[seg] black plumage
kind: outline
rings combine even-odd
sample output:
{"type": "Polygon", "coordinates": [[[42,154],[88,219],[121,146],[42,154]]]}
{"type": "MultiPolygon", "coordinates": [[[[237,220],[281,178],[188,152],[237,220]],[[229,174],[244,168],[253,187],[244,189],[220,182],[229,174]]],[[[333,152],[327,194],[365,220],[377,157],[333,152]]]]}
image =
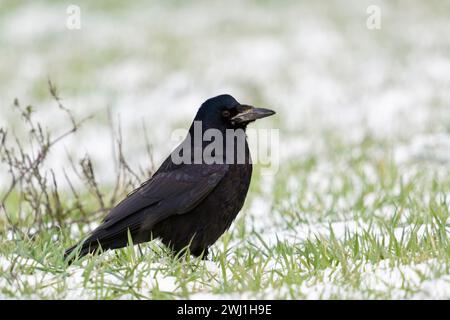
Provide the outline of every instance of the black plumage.
{"type": "Polygon", "coordinates": [[[189,131],[188,137],[164,162],[151,178],[111,210],[101,225],[97,228],[83,241],[65,252],[66,258],[73,259],[76,254],[71,254],[76,248],[79,257],[97,251],[100,247],[104,250],[126,247],[130,235],[134,245],[158,238],[177,253],[188,247],[192,255],[206,257],[208,249],[229,227],[243,206],[249,188],[252,172],[251,158],[245,134],[246,125],[254,120],[272,115],[273,111],[240,104],[231,95],[221,95],[205,101],[200,108],[189,131]],[[195,144],[195,124],[201,123],[202,134],[211,128],[222,133],[224,151],[216,150],[210,154],[215,159],[223,159],[213,164],[206,156],[199,162],[194,159],[195,150],[204,151],[211,142],[202,140],[200,146],[195,144]],[[183,156],[187,146],[191,148],[190,162],[178,163],[173,155],[183,156]],[[233,139],[236,144],[233,150],[226,148],[228,139],[233,139]],[[244,145],[242,149],[237,142],[242,138],[244,145]],[[235,136],[227,136],[227,130],[233,132],[235,136]],[[231,153],[232,157],[227,158],[231,153]]]}

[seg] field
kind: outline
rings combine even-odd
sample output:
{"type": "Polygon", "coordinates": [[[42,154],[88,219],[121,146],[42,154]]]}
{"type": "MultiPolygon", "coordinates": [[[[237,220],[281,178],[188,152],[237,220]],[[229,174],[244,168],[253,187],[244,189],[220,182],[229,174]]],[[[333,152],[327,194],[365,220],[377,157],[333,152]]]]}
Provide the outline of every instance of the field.
{"type": "Polygon", "coordinates": [[[66,2],[0,0],[0,137],[8,131],[4,146],[18,151],[17,140],[32,160],[42,144],[30,125],[38,123],[55,139],[75,126],[75,130],[52,145],[42,162],[8,193],[12,180],[5,151],[0,147],[0,199],[7,195],[0,211],[0,299],[438,299],[450,299],[450,33],[450,4],[443,1],[269,1],[104,1],[71,1],[81,7],[81,30],[67,29],[66,2]],[[257,164],[245,206],[228,232],[213,246],[210,260],[204,261],[188,256],[174,257],[157,241],[82,259],[69,266],[63,260],[63,251],[97,225],[107,209],[147,178],[178,142],[170,138],[174,130],[188,127],[199,105],[207,98],[229,92],[241,102],[277,110],[277,115],[253,126],[260,129],[278,129],[280,139],[275,153],[280,165],[270,172],[257,164]],[[369,29],[366,24],[370,4],[381,9],[381,29],[369,29]]]}

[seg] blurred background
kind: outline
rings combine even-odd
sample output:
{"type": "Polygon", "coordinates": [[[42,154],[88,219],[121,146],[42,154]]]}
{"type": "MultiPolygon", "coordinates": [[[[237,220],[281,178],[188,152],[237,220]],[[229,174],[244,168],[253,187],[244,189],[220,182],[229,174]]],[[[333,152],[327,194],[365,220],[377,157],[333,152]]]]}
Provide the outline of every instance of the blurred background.
{"type": "Polygon", "coordinates": [[[349,143],[359,143],[368,136],[393,144],[399,161],[430,157],[440,163],[450,162],[450,59],[450,3],[445,1],[270,1],[111,1],[26,1],[0,0],[0,125],[11,128],[20,135],[20,122],[16,123],[11,106],[16,97],[24,105],[32,105],[41,121],[57,134],[69,125],[55,114],[55,104],[48,92],[48,78],[57,86],[65,106],[71,109],[77,117],[94,116],[81,130],[50,155],[50,166],[57,170],[65,165],[66,151],[79,157],[87,153],[91,155],[103,182],[109,181],[111,142],[108,126],[108,107],[115,123],[121,122],[124,139],[124,152],[132,163],[145,166],[144,143],[142,125],[146,125],[157,165],[176,143],[169,140],[172,129],[188,127],[200,104],[207,98],[224,93],[230,93],[242,102],[278,110],[278,117],[260,124],[281,130],[281,159],[295,158],[324,147],[324,136],[349,143]],[[67,29],[68,5],[79,5],[81,29],[67,29]],[[369,5],[379,6],[381,15],[380,30],[367,28],[368,10],[369,5]]]}
{"type": "MultiPolygon", "coordinates": [[[[48,79],[57,87],[61,101],[79,119],[92,116],[79,130],[52,147],[44,166],[32,171],[13,188],[8,199],[9,216],[0,210],[0,297],[87,298],[161,297],[234,298],[439,298],[450,298],[450,205],[450,1],[362,0],[300,1],[288,0],[208,1],[36,0],[32,1],[0,0],[0,156],[5,154],[1,141],[3,130],[8,130],[8,143],[14,146],[15,136],[28,153],[30,129],[13,104],[16,98],[23,108],[30,106],[34,116],[56,137],[70,129],[72,124],[49,93],[48,79]],[[86,260],[70,269],[70,278],[62,259],[63,248],[73,244],[97,224],[103,213],[161,162],[178,142],[171,139],[172,131],[189,126],[200,104],[208,98],[225,93],[231,94],[240,102],[276,110],[278,114],[251,126],[280,130],[279,154],[280,168],[276,175],[263,176],[256,166],[246,204],[232,228],[211,248],[228,264],[219,268],[214,261],[205,262],[210,271],[193,275],[152,253],[140,257],[149,263],[139,264],[139,286],[130,294],[129,276],[136,269],[127,259],[86,260]],[[133,169],[140,167],[148,170],[118,191],[114,187],[116,158],[114,138],[121,125],[123,154],[133,169]],[[70,193],[63,172],[74,175],[68,155],[85,170],[87,155],[91,158],[97,179],[67,179],[81,184],[70,193]],[[11,218],[27,228],[25,238],[11,230],[11,218]],[[76,13],[72,7],[79,8],[80,29],[67,28],[76,13]],[[158,275],[162,290],[153,290],[153,279],[158,275]],[[147,139],[153,148],[153,161],[147,156],[147,139]],[[59,188],[54,187],[48,168],[54,171],[59,188]],[[87,277],[98,279],[90,288],[87,277]],[[124,290],[117,293],[117,281],[124,290]],[[133,266],[130,274],[123,265],[133,266]]],[[[10,186],[7,161],[0,159],[0,198],[10,186]]],[[[23,171],[19,160],[16,171],[23,171]]]]}

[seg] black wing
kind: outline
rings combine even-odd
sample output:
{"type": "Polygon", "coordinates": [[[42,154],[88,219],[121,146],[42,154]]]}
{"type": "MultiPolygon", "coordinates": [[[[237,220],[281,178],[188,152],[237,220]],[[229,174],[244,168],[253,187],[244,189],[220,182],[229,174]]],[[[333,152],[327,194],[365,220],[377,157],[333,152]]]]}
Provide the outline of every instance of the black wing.
{"type": "MultiPolygon", "coordinates": [[[[105,249],[126,246],[128,230],[133,235],[144,233],[150,233],[155,224],[173,215],[187,213],[197,206],[218,184],[228,171],[228,165],[222,164],[207,165],[203,164],[192,164],[172,167],[166,171],[159,170],[150,180],[137,189],[110,211],[102,223],[83,243],[81,255],[94,251],[100,245],[105,249]]],[[[75,246],[66,251],[66,257],[74,250],[75,246]]]]}
{"type": "Polygon", "coordinates": [[[143,222],[147,226],[153,222],[157,222],[170,216],[176,214],[183,214],[193,209],[213,190],[225,175],[228,170],[228,165],[220,165],[216,164],[208,165],[201,164],[197,165],[194,164],[190,165],[181,165],[170,171],[156,173],[150,180],[132,193],[114,208],[111,211],[104,220],[103,228],[107,228],[123,220],[128,218],[134,214],[142,211],[146,211],[146,216],[143,222]]]}

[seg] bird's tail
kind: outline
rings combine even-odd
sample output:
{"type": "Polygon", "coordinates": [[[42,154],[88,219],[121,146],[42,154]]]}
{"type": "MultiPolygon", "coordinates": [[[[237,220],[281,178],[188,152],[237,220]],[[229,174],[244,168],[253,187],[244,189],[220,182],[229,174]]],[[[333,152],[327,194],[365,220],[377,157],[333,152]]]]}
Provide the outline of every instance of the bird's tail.
{"type": "Polygon", "coordinates": [[[127,232],[116,232],[111,234],[103,229],[97,229],[86,239],[76,245],[71,247],[65,251],[64,255],[64,259],[70,264],[76,259],[84,256],[91,253],[93,254],[98,253],[111,249],[115,249],[125,247],[128,245],[128,237],[127,232]]]}
{"type": "MultiPolygon", "coordinates": [[[[125,220],[113,225],[110,225],[108,229],[103,226],[100,226],[92,232],[88,238],[76,245],[66,250],[64,254],[65,259],[70,265],[77,257],[80,258],[91,253],[99,253],[111,249],[116,249],[126,247],[130,238],[132,241],[131,243],[137,244],[149,240],[144,236],[140,236],[137,232],[137,227],[131,228],[129,226],[129,221],[125,220]]],[[[134,218],[140,219],[140,215],[134,218]]]]}
{"type": "Polygon", "coordinates": [[[92,243],[92,242],[85,241],[71,247],[65,251],[64,255],[64,259],[70,264],[76,260],[78,258],[80,258],[90,253],[94,253],[98,251],[99,249],[99,245],[97,244],[92,243]]]}

